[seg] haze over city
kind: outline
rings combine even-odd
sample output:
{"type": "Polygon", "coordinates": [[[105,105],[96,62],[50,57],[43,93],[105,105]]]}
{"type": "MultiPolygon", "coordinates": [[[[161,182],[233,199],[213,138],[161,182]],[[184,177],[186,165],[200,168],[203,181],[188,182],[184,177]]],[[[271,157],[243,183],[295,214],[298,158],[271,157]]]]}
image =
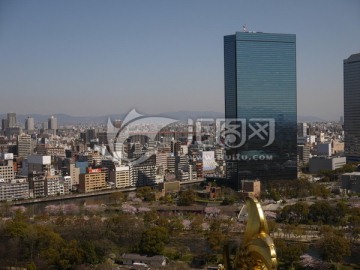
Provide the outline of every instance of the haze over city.
{"type": "Polygon", "coordinates": [[[48,114],[63,113],[80,116],[99,115],[126,112],[133,108],[151,114],[183,110],[224,112],[223,36],[242,30],[244,24],[249,31],[297,34],[297,79],[298,115],[311,115],[326,120],[338,120],[343,113],[343,60],[360,51],[360,37],[357,32],[360,22],[360,2],[356,0],[350,1],[232,1],[123,1],[3,1],[0,4],[0,91],[0,113],[15,111],[19,114],[48,114]]]}
{"type": "Polygon", "coordinates": [[[152,0],[73,0],[51,1],[0,0],[0,268],[28,270],[151,270],[190,270],[281,269],[304,270],[333,269],[351,270],[360,269],[360,123],[360,0],[315,0],[311,1],[267,0],[152,0]]]}

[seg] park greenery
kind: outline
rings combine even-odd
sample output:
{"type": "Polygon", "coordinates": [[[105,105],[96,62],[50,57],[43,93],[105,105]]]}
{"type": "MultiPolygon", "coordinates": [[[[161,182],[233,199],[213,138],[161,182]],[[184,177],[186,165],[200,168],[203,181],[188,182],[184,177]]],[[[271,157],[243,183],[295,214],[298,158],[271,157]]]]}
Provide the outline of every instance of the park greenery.
{"type": "MultiPolygon", "coordinates": [[[[169,194],[157,200],[156,191],[149,187],[139,188],[136,192],[128,193],[115,192],[110,195],[106,205],[75,205],[70,203],[62,205],[47,205],[43,213],[33,214],[24,207],[13,207],[5,202],[0,209],[0,266],[19,267],[31,270],[63,270],[67,269],[82,270],[110,270],[114,264],[120,263],[122,254],[131,252],[147,255],[164,255],[170,263],[165,269],[192,269],[223,263],[222,253],[225,244],[231,245],[231,258],[235,265],[250,265],[244,259],[244,251],[241,245],[241,237],[245,228],[245,223],[239,222],[236,217],[244,198],[228,188],[222,188],[222,196],[212,203],[212,206],[200,206],[196,191],[203,188],[199,186],[183,190],[177,194],[169,194]]],[[[311,183],[304,179],[293,182],[271,182],[266,185],[263,199],[282,202],[274,217],[268,219],[270,234],[274,238],[279,261],[279,269],[354,269],[350,266],[343,268],[347,257],[359,251],[360,229],[360,208],[350,206],[347,200],[343,198],[334,199],[330,191],[320,183],[311,183]],[[297,198],[294,203],[288,204],[284,201],[297,198]],[[308,254],[315,250],[316,256],[308,254]],[[312,201],[304,200],[310,196],[312,201]]]]}
{"type": "Polygon", "coordinates": [[[339,201],[335,204],[331,204],[327,201],[317,201],[309,206],[306,202],[298,202],[294,204],[283,207],[278,216],[278,222],[282,223],[293,224],[324,224],[336,226],[343,226],[348,225],[352,227],[356,227],[360,225],[360,208],[350,208],[344,201],[339,201]]]}

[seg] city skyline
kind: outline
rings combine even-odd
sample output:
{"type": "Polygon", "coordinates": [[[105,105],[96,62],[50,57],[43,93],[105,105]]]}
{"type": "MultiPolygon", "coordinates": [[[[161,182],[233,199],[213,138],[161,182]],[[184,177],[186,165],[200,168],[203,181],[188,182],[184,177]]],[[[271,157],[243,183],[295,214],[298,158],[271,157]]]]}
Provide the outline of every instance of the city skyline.
{"type": "Polygon", "coordinates": [[[61,113],[80,116],[102,115],[127,112],[134,107],[149,114],[183,110],[224,112],[223,53],[222,36],[241,30],[245,23],[250,31],[281,33],[293,33],[297,35],[298,115],[311,115],[327,120],[338,120],[343,113],[343,84],[342,61],[352,54],[359,52],[360,37],[352,32],[360,22],[359,13],[360,5],[359,1],[315,1],[310,4],[281,1],[259,1],[255,3],[230,1],[225,4],[213,1],[151,2],[110,1],[100,4],[94,1],[80,1],[59,3],[14,1],[1,1],[0,6],[0,55],[3,60],[0,67],[1,113],[14,112],[18,114],[54,114],[61,113]]]}

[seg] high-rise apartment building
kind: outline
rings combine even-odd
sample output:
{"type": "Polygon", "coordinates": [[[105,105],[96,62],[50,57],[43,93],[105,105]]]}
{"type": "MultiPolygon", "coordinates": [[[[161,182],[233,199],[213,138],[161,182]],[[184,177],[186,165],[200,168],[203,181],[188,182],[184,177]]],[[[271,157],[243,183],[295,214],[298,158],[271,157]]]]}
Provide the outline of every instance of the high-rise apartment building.
{"type": "Polygon", "coordinates": [[[57,128],[57,118],[53,116],[51,116],[48,120],[48,129],[52,130],[54,133],[55,135],[57,128]]]}
{"type": "Polygon", "coordinates": [[[8,113],[7,116],[7,123],[9,128],[13,128],[17,126],[16,113],[8,113]]]}
{"type": "Polygon", "coordinates": [[[252,32],[236,32],[235,34],[224,37],[225,101],[225,145],[227,149],[227,178],[233,188],[241,189],[241,179],[258,179],[262,180],[279,179],[295,179],[297,175],[296,161],[297,157],[297,97],[296,74],[296,36],[292,34],[279,34],[252,32]]]}
{"type": "Polygon", "coordinates": [[[360,53],[356,54],[352,54],[349,58],[344,60],[344,121],[345,143],[344,148],[347,161],[360,161],[360,53]]]}
{"type": "Polygon", "coordinates": [[[96,139],[96,131],[93,127],[92,129],[87,129],[82,135],[81,133],[81,138],[83,139],[85,143],[90,143],[92,140],[96,139]]]}
{"type": "Polygon", "coordinates": [[[25,121],[25,130],[27,131],[31,131],[35,129],[35,127],[34,118],[32,117],[28,117],[25,121]]]}
{"type": "Polygon", "coordinates": [[[17,143],[18,156],[21,157],[25,158],[29,156],[28,155],[32,154],[33,151],[32,142],[31,136],[26,134],[22,134],[18,136],[17,143]]]}
{"type": "Polygon", "coordinates": [[[298,159],[300,165],[308,164],[310,156],[310,145],[308,144],[304,144],[306,145],[298,145],[297,147],[298,157],[299,161],[298,159]]]}
{"type": "Polygon", "coordinates": [[[49,129],[49,126],[48,121],[47,123],[46,121],[42,123],[42,129],[45,130],[49,129]]]}
{"type": "Polygon", "coordinates": [[[155,184],[156,182],[156,155],[152,155],[145,161],[141,163],[137,164],[132,164],[128,167],[130,167],[130,186],[151,186],[155,184]]]}
{"type": "Polygon", "coordinates": [[[78,168],[74,165],[76,164],[70,164],[70,170],[71,182],[71,186],[76,185],[80,184],[79,183],[80,168],[78,168]]]}
{"type": "Polygon", "coordinates": [[[307,123],[298,123],[297,126],[297,136],[300,137],[306,137],[308,134],[307,129],[308,131],[308,128],[307,123]]]}
{"type": "Polygon", "coordinates": [[[8,128],[8,123],[7,119],[2,119],[2,123],[1,121],[2,125],[2,131],[3,131],[7,130],[5,129],[8,128]]]}

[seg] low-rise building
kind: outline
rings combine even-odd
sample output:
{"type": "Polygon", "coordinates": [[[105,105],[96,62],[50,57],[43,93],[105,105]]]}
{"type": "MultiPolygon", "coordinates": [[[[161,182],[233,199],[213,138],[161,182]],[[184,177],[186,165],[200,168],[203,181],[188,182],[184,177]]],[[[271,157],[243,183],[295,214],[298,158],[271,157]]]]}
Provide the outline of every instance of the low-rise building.
{"type": "Polygon", "coordinates": [[[344,142],[341,142],[334,140],[332,142],[332,155],[337,155],[341,153],[344,153],[344,142]]]}
{"type": "Polygon", "coordinates": [[[309,159],[309,172],[312,173],[318,173],[321,171],[329,171],[334,170],[340,168],[346,164],[346,157],[330,157],[322,156],[320,157],[313,157],[309,159]]]}
{"type": "Polygon", "coordinates": [[[65,156],[65,151],[64,147],[46,147],[46,155],[53,156],[61,157],[65,157],[66,155],[65,156]]]}
{"type": "Polygon", "coordinates": [[[89,168],[87,173],[79,175],[79,192],[85,193],[90,192],[101,190],[105,188],[106,187],[106,183],[105,179],[106,177],[106,173],[102,172],[101,169],[93,169],[89,168]]]}
{"type": "Polygon", "coordinates": [[[247,194],[245,195],[250,195],[254,196],[258,198],[260,197],[261,187],[261,182],[258,180],[242,180],[241,183],[242,188],[241,188],[243,193],[247,194]]]}
{"type": "Polygon", "coordinates": [[[0,201],[16,200],[29,198],[29,183],[26,178],[21,178],[23,179],[14,179],[7,182],[6,183],[3,179],[1,180],[0,181],[0,201]]]}
{"type": "Polygon", "coordinates": [[[53,196],[60,195],[64,194],[63,185],[62,186],[62,191],[60,188],[60,176],[49,176],[45,178],[45,196],[53,196]]]}
{"type": "Polygon", "coordinates": [[[317,155],[331,156],[332,154],[332,152],[331,143],[318,143],[317,146],[317,155]]]}
{"type": "Polygon", "coordinates": [[[64,189],[63,190],[63,192],[61,189],[61,194],[69,194],[72,189],[72,180],[71,176],[62,176],[64,177],[60,177],[60,188],[64,189]]]}
{"type": "Polygon", "coordinates": [[[45,177],[37,176],[33,177],[32,177],[30,181],[30,191],[31,197],[37,198],[41,197],[45,197],[45,177]]]}
{"type": "Polygon", "coordinates": [[[353,172],[349,173],[346,173],[341,176],[341,182],[342,188],[353,193],[360,193],[360,172],[353,172]]]}
{"type": "Polygon", "coordinates": [[[167,182],[163,182],[159,184],[158,188],[165,196],[165,194],[169,194],[178,193],[180,190],[180,181],[171,181],[167,182]]]}
{"type": "Polygon", "coordinates": [[[146,269],[146,267],[150,267],[157,269],[157,268],[166,266],[166,257],[159,255],[153,256],[149,256],[131,253],[127,253],[129,254],[124,254],[121,256],[121,260],[124,265],[130,265],[134,267],[144,267],[142,268],[133,268],[136,269],[146,269]]]}
{"type": "Polygon", "coordinates": [[[115,183],[115,187],[118,188],[122,188],[129,187],[130,185],[130,170],[129,166],[119,166],[114,168],[116,169],[111,171],[110,172],[110,182],[111,182],[115,183]]]}
{"type": "Polygon", "coordinates": [[[209,185],[208,185],[202,190],[197,190],[196,192],[199,197],[210,199],[216,199],[220,197],[221,197],[221,187],[217,187],[209,185]]]}

